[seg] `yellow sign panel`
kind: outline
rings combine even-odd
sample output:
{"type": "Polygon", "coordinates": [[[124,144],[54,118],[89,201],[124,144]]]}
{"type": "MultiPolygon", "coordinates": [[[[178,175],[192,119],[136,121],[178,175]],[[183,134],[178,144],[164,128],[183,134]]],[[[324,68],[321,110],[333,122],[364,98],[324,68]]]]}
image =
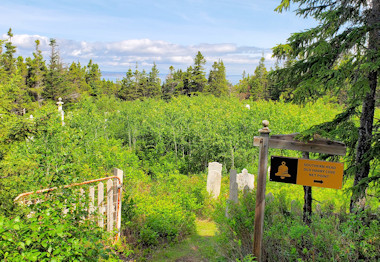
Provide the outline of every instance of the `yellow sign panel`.
{"type": "Polygon", "coordinates": [[[308,186],[314,186],[327,188],[342,189],[343,173],[344,167],[343,163],[331,162],[322,161],[316,160],[302,159],[298,159],[298,165],[297,180],[296,184],[308,186]]]}
{"type": "Polygon", "coordinates": [[[314,186],[327,188],[342,189],[344,163],[331,162],[316,160],[302,159],[282,157],[272,156],[271,159],[270,181],[285,183],[297,184],[307,186],[314,186]]]}

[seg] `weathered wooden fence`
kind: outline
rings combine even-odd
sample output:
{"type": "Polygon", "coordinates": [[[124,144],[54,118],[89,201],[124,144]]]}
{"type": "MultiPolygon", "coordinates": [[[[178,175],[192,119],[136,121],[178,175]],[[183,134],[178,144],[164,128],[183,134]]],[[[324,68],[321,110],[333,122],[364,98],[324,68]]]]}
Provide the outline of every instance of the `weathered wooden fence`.
{"type": "MultiPolygon", "coordinates": [[[[80,183],[76,183],[64,186],[63,188],[80,187],[80,195],[85,198],[83,186],[92,184],[94,184],[88,187],[88,194],[89,204],[88,208],[89,218],[96,219],[99,226],[109,231],[117,230],[116,240],[120,237],[121,221],[121,204],[123,177],[123,171],[115,167],[113,176],[87,181],[80,183]],[[97,218],[92,217],[96,213],[98,214],[97,218]],[[106,183],[106,188],[104,187],[104,183],[106,183]]],[[[36,191],[23,193],[17,196],[14,201],[22,204],[31,205],[44,201],[37,195],[44,193],[57,190],[59,188],[55,187],[53,188],[44,189],[36,191]]],[[[67,209],[62,211],[66,214],[69,210],[67,209]]]]}

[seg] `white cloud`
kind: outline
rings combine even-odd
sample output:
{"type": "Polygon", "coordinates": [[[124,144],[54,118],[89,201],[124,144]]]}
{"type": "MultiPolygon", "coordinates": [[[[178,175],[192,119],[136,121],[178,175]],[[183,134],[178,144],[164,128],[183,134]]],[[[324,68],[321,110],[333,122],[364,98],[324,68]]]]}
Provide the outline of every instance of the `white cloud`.
{"type": "Polygon", "coordinates": [[[168,57],[168,60],[173,63],[178,64],[185,64],[190,65],[193,61],[193,56],[189,56],[183,55],[185,56],[172,56],[168,57]]]}
{"type": "MultiPolygon", "coordinates": [[[[19,48],[29,49],[33,49],[34,50],[36,45],[35,41],[40,39],[40,48],[48,48],[49,44],[49,38],[42,36],[36,35],[32,35],[20,34],[18,35],[14,35],[11,40],[14,45],[19,48]]],[[[3,34],[1,39],[7,40],[10,38],[6,35],[8,34],[3,34]]]]}
{"type": "MultiPolygon", "coordinates": [[[[76,41],[61,39],[56,39],[62,60],[68,64],[79,61],[82,65],[88,63],[89,59],[98,64],[103,71],[125,72],[130,68],[134,68],[138,62],[139,68],[149,71],[154,61],[161,73],[167,73],[170,65],[172,65],[177,69],[184,69],[193,64],[193,59],[199,50],[205,57],[207,61],[206,70],[209,70],[214,61],[222,60],[226,66],[227,74],[234,75],[240,75],[244,70],[247,72],[253,72],[263,54],[268,68],[274,64],[270,49],[262,49],[251,46],[239,46],[229,43],[215,44],[181,45],[159,40],[143,39],[133,39],[114,42],[96,42],[76,41]]],[[[31,56],[35,48],[34,40],[39,39],[41,43],[40,49],[42,50],[46,60],[49,60],[49,38],[37,35],[15,35],[12,40],[17,47],[18,53],[24,57],[31,56]]],[[[4,34],[3,39],[8,38],[4,34]]]]}

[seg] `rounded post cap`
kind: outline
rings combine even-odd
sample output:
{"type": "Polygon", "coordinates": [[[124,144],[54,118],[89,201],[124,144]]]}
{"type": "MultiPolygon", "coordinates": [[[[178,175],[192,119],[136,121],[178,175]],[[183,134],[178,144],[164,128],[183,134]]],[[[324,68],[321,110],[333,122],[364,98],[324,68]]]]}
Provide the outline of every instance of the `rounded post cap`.
{"type": "Polygon", "coordinates": [[[269,124],[269,121],[267,120],[263,120],[262,122],[263,128],[258,131],[261,133],[269,133],[272,131],[268,128],[269,124]]]}

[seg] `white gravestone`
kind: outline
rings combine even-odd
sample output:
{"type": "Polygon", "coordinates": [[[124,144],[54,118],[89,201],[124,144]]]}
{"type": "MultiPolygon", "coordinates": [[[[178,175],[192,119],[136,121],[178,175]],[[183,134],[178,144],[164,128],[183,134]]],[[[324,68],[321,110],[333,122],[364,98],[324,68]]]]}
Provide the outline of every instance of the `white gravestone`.
{"type": "Polygon", "coordinates": [[[238,188],[240,191],[245,189],[244,188],[247,186],[249,190],[253,190],[254,188],[254,175],[248,173],[247,169],[243,169],[241,173],[237,175],[237,180],[238,188]]]}
{"type": "Polygon", "coordinates": [[[207,186],[207,190],[213,197],[214,198],[218,198],[218,197],[220,193],[221,184],[221,180],[222,164],[221,164],[217,162],[210,162],[208,168],[207,186]]]}

